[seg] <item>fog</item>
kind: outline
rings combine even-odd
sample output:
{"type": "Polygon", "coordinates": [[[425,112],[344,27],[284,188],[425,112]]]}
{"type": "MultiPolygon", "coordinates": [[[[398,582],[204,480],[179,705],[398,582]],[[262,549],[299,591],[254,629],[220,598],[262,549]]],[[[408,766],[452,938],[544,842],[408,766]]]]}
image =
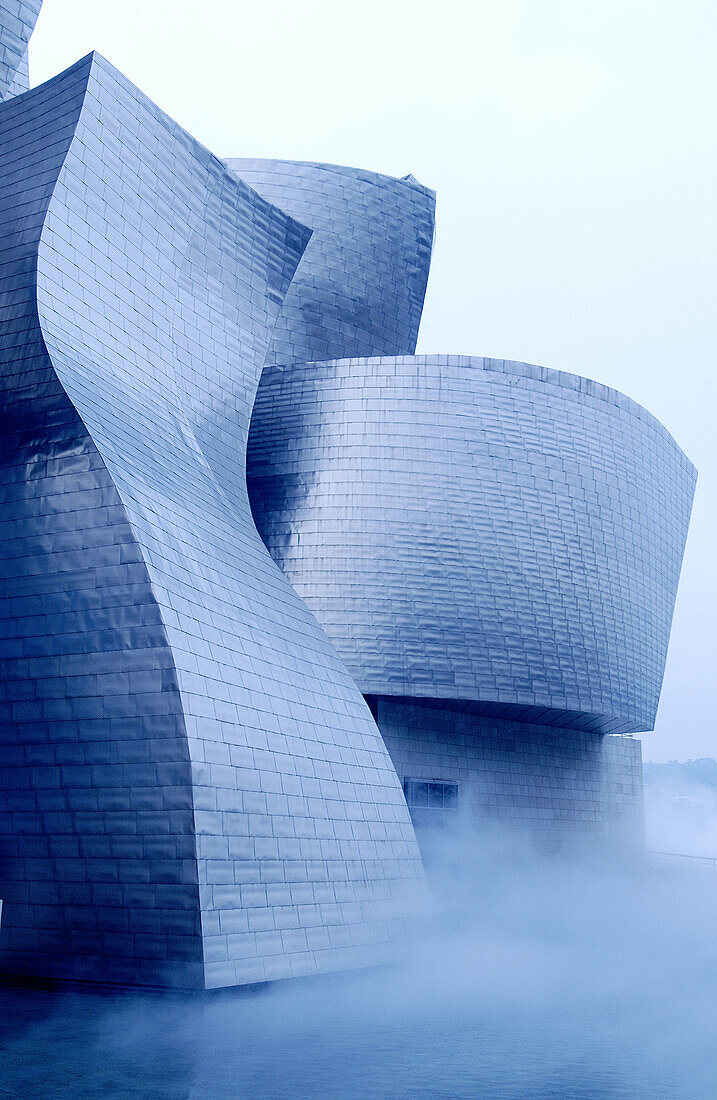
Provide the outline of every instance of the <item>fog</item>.
{"type": "MultiPolygon", "coordinates": [[[[415,937],[406,941],[396,965],[382,970],[203,995],[117,994],[6,989],[0,999],[4,1045],[0,1096],[139,1097],[221,1100],[225,1098],[422,1097],[553,1098],[714,1097],[717,1078],[717,873],[711,865],[661,864],[652,859],[581,849],[539,856],[521,837],[492,830],[440,841],[431,845],[431,898],[415,937]]],[[[684,820],[678,834],[661,836],[668,851],[700,839],[688,837],[684,820]]]]}
{"type": "Polygon", "coordinates": [[[645,782],[645,813],[647,846],[654,851],[683,853],[698,857],[717,858],[717,762],[713,759],[701,759],[680,763],[646,764],[644,768],[645,782]]]}

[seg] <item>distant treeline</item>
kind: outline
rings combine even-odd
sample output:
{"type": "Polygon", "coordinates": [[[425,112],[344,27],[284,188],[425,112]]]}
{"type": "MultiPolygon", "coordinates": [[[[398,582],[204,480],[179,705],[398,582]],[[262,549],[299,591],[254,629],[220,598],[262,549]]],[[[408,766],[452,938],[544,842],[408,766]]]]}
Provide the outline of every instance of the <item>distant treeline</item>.
{"type": "Polygon", "coordinates": [[[700,784],[717,788],[717,761],[713,758],[701,758],[682,762],[672,761],[661,763],[646,762],[643,766],[644,780],[646,784],[653,784],[672,781],[680,781],[686,784],[700,784]]]}

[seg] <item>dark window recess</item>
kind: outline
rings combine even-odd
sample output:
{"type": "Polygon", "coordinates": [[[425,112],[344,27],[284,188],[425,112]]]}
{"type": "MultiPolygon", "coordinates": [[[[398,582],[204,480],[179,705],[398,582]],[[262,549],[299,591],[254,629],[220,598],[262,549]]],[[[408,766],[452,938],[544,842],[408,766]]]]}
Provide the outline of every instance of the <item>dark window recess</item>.
{"type": "Polygon", "coordinates": [[[458,787],[456,783],[405,778],[403,784],[404,793],[411,816],[415,824],[440,824],[444,819],[444,811],[456,811],[458,803],[458,787]]]}

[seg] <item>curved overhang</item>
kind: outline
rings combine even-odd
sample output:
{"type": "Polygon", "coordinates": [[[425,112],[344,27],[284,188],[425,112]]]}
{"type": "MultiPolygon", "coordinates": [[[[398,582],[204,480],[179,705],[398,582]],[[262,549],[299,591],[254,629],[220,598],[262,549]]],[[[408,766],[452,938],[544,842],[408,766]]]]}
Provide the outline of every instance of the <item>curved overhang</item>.
{"type": "Polygon", "coordinates": [[[604,732],[634,732],[653,728],[695,482],[695,471],[664,427],[635,402],[616,391],[581,377],[526,364],[458,356],[418,356],[357,359],[265,369],[250,431],[248,482],[255,520],[267,547],[335,644],[365,695],[459,700],[478,712],[604,732]]]}

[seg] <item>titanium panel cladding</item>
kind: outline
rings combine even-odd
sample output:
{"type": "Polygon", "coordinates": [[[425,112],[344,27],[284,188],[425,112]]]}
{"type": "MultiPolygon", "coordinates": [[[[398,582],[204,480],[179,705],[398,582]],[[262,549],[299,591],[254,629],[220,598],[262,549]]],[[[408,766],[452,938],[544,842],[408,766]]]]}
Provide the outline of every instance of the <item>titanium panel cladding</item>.
{"type": "Polygon", "coordinates": [[[489,713],[603,732],[629,732],[653,728],[695,482],[695,470],[656,419],[619,393],[575,376],[517,363],[452,356],[419,356],[271,367],[265,370],[252,424],[248,457],[249,489],[257,525],[268,548],[339,650],[364,694],[463,700],[482,705],[489,713]]]}
{"type": "Polygon", "coordinates": [[[415,347],[428,276],[434,232],[435,194],[410,176],[401,179],[341,166],[288,161],[231,159],[227,166],[269,200],[314,230],[285,299],[267,356],[268,364],[326,360],[340,357],[413,353],[415,347]]]}
{"type": "Polygon", "coordinates": [[[430,807],[429,799],[414,790],[412,817],[421,837],[423,829],[454,827],[465,844],[463,829],[480,831],[485,841],[529,838],[553,848],[569,841],[570,845],[594,840],[644,848],[641,758],[640,741],[628,736],[597,736],[589,732],[473,714],[462,704],[448,701],[375,699],[371,703],[399,775],[405,780],[428,778],[456,784],[454,819],[430,807]]]}
{"type": "Polygon", "coordinates": [[[0,101],[26,91],[29,87],[28,64],[28,44],[42,5],[42,0],[0,0],[0,101]]]}
{"type": "Polygon", "coordinates": [[[0,107],[2,275],[3,524],[0,617],[2,650],[0,831],[4,871],[0,966],[24,973],[168,984],[221,986],[376,962],[403,931],[402,906],[420,890],[420,862],[401,786],[368,709],[329,641],[268,555],[252,523],[243,471],[249,419],[272,328],[310,233],[239,180],[101,58],[93,54],[54,80],[0,107]]]}

